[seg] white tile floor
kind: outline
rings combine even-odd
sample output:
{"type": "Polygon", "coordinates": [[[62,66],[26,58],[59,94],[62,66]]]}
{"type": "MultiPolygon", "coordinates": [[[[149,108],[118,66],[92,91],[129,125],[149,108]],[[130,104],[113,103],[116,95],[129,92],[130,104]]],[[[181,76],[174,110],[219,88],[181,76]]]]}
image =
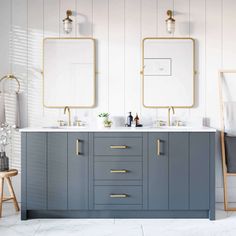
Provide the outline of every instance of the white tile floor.
{"type": "Polygon", "coordinates": [[[22,221],[20,219],[20,214],[15,214],[12,204],[8,203],[4,203],[3,216],[0,220],[0,236],[18,236],[22,235],[27,236],[39,235],[52,236],[76,235],[81,236],[232,236],[236,236],[236,213],[228,212],[230,213],[223,212],[223,204],[217,204],[216,221],[210,221],[206,219],[41,219],[22,221]]]}

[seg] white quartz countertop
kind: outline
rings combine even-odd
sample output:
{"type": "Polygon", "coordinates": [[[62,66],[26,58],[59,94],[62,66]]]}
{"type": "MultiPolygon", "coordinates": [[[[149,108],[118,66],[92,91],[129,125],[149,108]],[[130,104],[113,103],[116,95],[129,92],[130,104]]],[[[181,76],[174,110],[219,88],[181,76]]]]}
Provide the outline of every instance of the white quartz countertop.
{"type": "Polygon", "coordinates": [[[168,126],[154,128],[156,127],[120,127],[102,128],[90,127],[86,126],[84,127],[32,127],[24,128],[20,129],[20,132],[216,132],[216,129],[208,127],[194,127],[182,126],[176,127],[177,126],[166,127],[168,126]]]}

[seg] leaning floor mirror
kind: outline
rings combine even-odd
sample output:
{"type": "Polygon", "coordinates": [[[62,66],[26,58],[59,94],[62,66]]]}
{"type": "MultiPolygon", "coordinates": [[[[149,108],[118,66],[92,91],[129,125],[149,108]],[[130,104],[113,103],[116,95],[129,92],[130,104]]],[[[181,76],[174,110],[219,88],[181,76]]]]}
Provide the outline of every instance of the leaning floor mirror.
{"type": "Polygon", "coordinates": [[[165,108],[169,107],[182,108],[191,108],[194,104],[194,72],[195,74],[194,65],[194,40],[191,38],[144,38],[142,45],[142,67],[141,71],[142,77],[142,95],[143,105],[148,108],[165,108]]]}
{"type": "Polygon", "coordinates": [[[45,38],[43,46],[43,103],[46,108],[62,108],[66,106],[73,108],[87,108],[95,106],[95,46],[95,40],[91,38],[45,38]]]}

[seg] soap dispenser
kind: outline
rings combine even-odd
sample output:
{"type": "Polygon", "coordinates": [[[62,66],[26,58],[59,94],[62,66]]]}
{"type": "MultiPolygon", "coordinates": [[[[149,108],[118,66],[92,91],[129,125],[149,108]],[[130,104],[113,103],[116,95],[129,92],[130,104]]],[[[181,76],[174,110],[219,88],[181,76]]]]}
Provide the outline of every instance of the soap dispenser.
{"type": "Polygon", "coordinates": [[[130,127],[131,127],[133,121],[133,117],[131,113],[132,112],[129,112],[129,116],[127,118],[127,126],[130,127]]]}

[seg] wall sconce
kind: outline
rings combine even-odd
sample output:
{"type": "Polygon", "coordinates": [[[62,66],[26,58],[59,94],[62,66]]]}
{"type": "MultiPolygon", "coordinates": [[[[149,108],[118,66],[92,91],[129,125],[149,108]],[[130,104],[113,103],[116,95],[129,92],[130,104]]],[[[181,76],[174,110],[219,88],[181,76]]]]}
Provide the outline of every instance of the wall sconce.
{"type": "Polygon", "coordinates": [[[171,34],[172,33],[174,33],[175,29],[175,19],[173,17],[173,11],[169,10],[167,12],[168,19],[167,17],[166,22],[166,26],[167,32],[171,34]]]}
{"type": "Polygon", "coordinates": [[[67,10],[66,13],[67,17],[64,19],[63,20],[63,28],[65,33],[69,34],[72,30],[72,24],[73,20],[69,17],[72,16],[72,12],[71,10],[67,10]]]}

